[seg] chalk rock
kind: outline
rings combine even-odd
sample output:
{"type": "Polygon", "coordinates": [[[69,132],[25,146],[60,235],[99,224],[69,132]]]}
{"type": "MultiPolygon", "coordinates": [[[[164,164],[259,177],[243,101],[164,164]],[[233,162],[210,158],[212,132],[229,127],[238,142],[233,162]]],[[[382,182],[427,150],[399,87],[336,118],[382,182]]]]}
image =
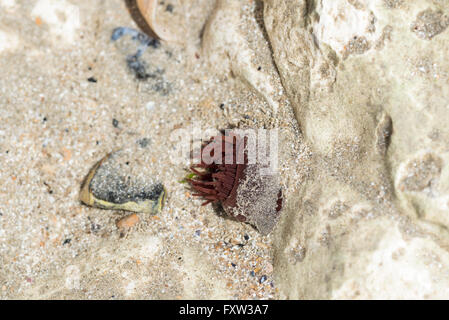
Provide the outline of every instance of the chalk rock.
{"type": "Polygon", "coordinates": [[[430,1],[415,2],[380,0],[321,0],[312,2],[303,0],[265,0],[264,5],[264,22],[280,77],[294,109],[296,117],[315,158],[312,177],[297,191],[298,197],[287,199],[285,212],[276,234],[275,271],[282,298],[449,298],[449,254],[447,250],[449,218],[449,128],[447,124],[449,117],[449,66],[445,54],[449,48],[449,33],[446,28],[449,3],[430,1]]]}

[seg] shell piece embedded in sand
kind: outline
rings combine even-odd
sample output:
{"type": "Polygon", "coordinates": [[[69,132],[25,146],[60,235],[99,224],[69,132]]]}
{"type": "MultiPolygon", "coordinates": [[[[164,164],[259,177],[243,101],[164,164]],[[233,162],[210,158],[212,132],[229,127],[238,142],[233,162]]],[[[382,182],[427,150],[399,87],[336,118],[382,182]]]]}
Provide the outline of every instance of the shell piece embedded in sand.
{"type": "Polygon", "coordinates": [[[168,31],[164,25],[158,24],[156,18],[156,14],[158,2],[157,0],[137,0],[137,5],[139,10],[149,26],[155,34],[158,37],[162,40],[173,42],[179,42],[179,38],[175,35],[168,31]]]}

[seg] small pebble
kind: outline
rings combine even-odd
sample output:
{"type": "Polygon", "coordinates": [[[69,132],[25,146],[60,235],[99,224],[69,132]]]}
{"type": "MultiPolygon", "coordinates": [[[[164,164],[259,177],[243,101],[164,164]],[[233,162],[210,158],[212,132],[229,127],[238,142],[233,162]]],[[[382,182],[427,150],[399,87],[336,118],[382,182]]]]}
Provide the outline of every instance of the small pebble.
{"type": "Polygon", "coordinates": [[[264,270],[266,273],[271,274],[273,271],[273,265],[270,263],[269,263],[265,266],[264,270]]]}
{"type": "Polygon", "coordinates": [[[149,111],[151,111],[155,106],[155,102],[151,101],[150,101],[146,104],[145,108],[149,111]]]}
{"type": "Polygon", "coordinates": [[[261,284],[263,283],[267,280],[267,276],[265,275],[264,275],[259,279],[259,283],[261,284]]]}
{"type": "Polygon", "coordinates": [[[116,226],[121,230],[126,230],[136,225],[139,221],[140,220],[138,215],[136,214],[131,214],[117,221],[116,226]]]}
{"type": "Polygon", "coordinates": [[[144,138],[137,141],[137,142],[140,146],[140,147],[144,148],[148,146],[150,142],[151,141],[147,138],[144,138]]]}
{"type": "Polygon", "coordinates": [[[89,77],[87,80],[92,83],[97,83],[97,79],[93,77],[89,77]]]}

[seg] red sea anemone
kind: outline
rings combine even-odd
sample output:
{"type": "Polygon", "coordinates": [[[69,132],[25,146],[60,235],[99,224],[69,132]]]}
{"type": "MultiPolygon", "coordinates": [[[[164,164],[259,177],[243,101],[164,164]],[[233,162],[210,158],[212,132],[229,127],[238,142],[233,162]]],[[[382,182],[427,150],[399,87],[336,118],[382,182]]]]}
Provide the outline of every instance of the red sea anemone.
{"type": "Polygon", "coordinates": [[[194,196],[202,197],[205,201],[203,205],[211,203],[219,203],[227,214],[239,221],[253,224],[262,234],[269,234],[274,227],[279,217],[282,207],[282,192],[278,180],[278,174],[262,175],[259,164],[249,164],[247,153],[247,139],[234,134],[213,136],[210,141],[201,148],[201,162],[191,167],[192,172],[197,176],[187,180],[196,192],[194,196]]]}

